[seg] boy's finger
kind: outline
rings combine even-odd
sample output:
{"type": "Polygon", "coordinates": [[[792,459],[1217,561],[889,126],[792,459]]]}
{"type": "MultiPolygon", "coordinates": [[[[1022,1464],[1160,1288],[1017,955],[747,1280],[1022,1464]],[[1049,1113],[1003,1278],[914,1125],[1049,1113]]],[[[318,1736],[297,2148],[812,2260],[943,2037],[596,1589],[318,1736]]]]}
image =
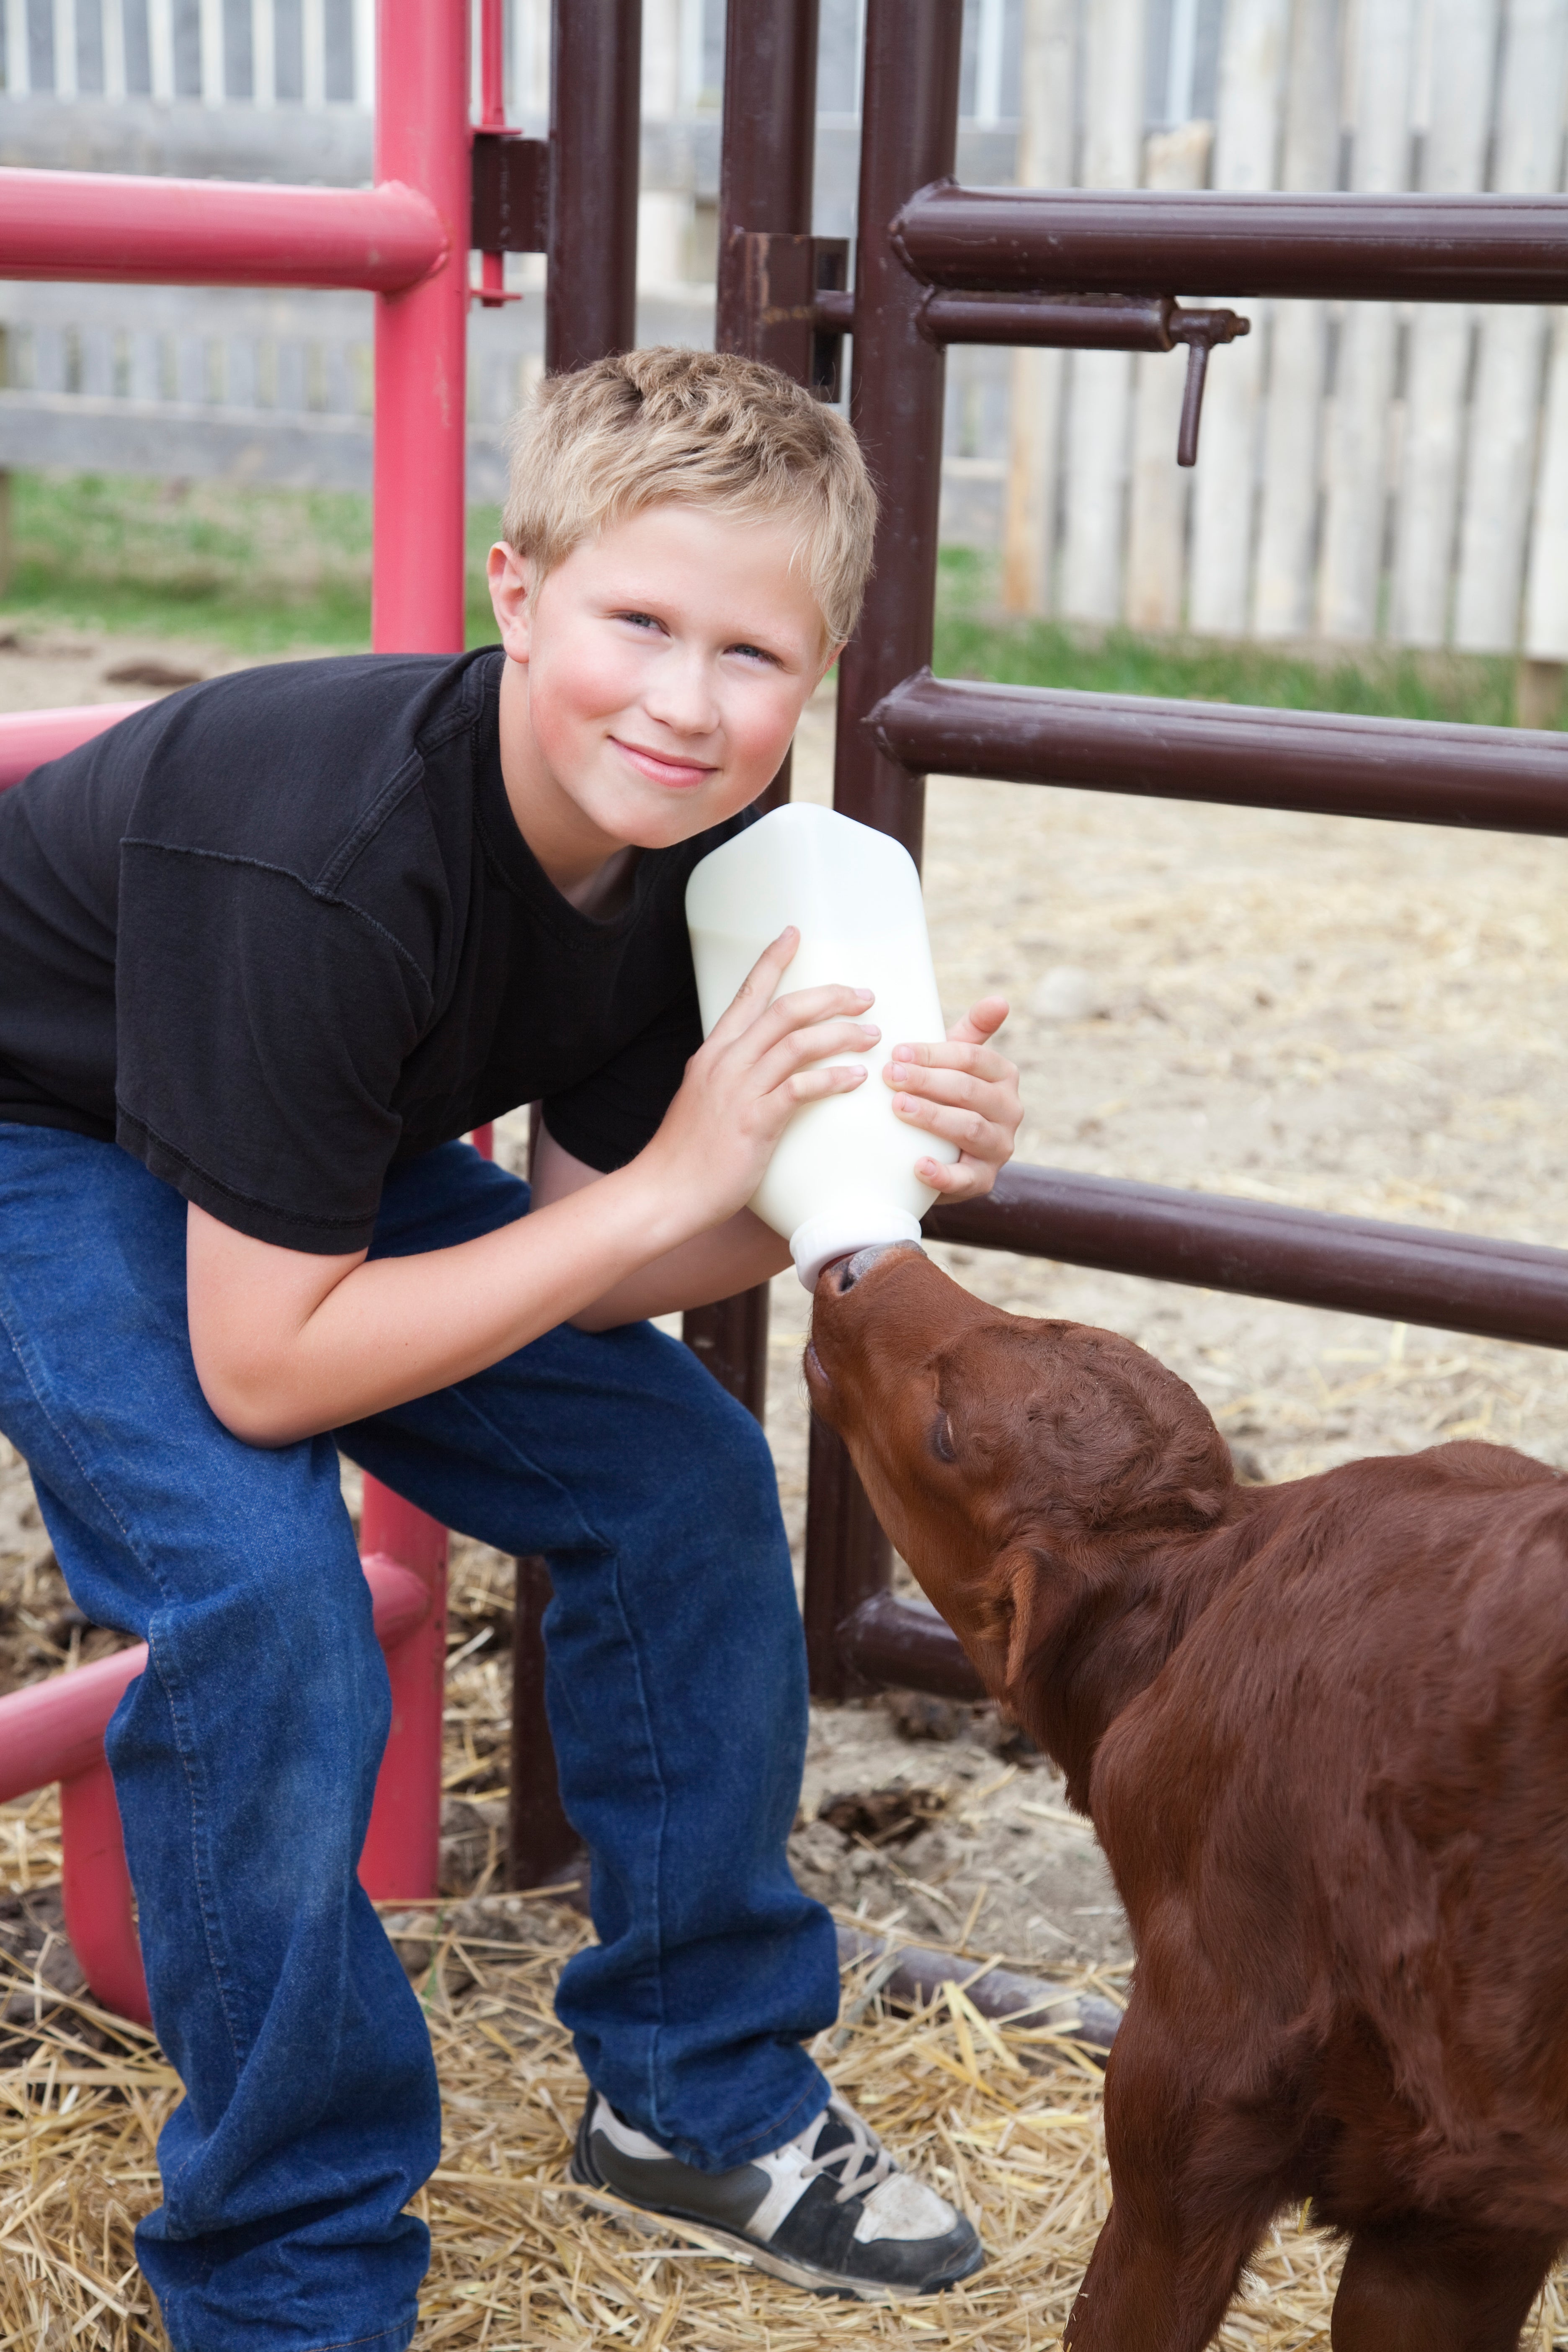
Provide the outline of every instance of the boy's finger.
{"type": "Polygon", "coordinates": [[[997,1170],[988,1162],[978,1162],[965,1158],[953,1163],[921,1159],[915,1163],[914,1172],[921,1182],[945,1198],[959,1201],[981,1197],[992,1191],[997,1170]]]}
{"type": "Polygon", "coordinates": [[[799,932],[790,925],[763,951],[710,1034],[713,1037],[729,1036],[749,1026],[767,1005],[779,981],[799,947],[799,932]]]}
{"type": "Polygon", "coordinates": [[[843,983],[825,983],[812,988],[789,992],[775,998],[768,1009],[770,1016],[775,1016],[786,1027],[799,1027],[805,1023],[839,1013],[859,1018],[869,1016],[875,1003],[873,992],[868,988],[843,983]]]}
{"type": "Polygon", "coordinates": [[[795,1072],[815,1062],[823,1062],[837,1055],[860,1053],[878,1041],[874,1026],[853,1019],[840,1018],[791,1032],[777,1039],[757,1059],[753,1076],[763,1091],[769,1091],[795,1072]]]}
{"type": "Polygon", "coordinates": [[[951,1042],[983,1045],[1002,1026],[1009,1015],[1010,1006],[1006,999],[997,996],[984,998],[949,1028],[948,1037],[951,1042]]]}
{"type": "Polygon", "coordinates": [[[907,1093],[894,1096],[894,1110],[900,1118],[958,1145],[964,1155],[994,1165],[1001,1164],[1011,1155],[1013,1141],[1011,1132],[976,1111],[926,1102],[907,1093]]]}
{"type": "Polygon", "coordinates": [[[839,1092],[846,1092],[863,1083],[867,1074],[861,1066],[838,1064],[799,1071],[784,1081],[776,1091],[795,1107],[839,1092]]]}
{"type": "Polygon", "coordinates": [[[1005,1056],[987,1046],[951,1038],[943,1043],[900,1042],[893,1048],[893,1060],[910,1066],[965,1071],[974,1077],[995,1083],[1016,1082],[1018,1075],[1016,1066],[1005,1056]]]}
{"type": "Polygon", "coordinates": [[[989,1118],[997,1118],[1005,1111],[1005,1089],[955,1070],[944,1068],[927,1070],[902,1061],[886,1064],[882,1071],[883,1081],[894,1089],[917,1093],[930,1101],[976,1110],[989,1118]]]}

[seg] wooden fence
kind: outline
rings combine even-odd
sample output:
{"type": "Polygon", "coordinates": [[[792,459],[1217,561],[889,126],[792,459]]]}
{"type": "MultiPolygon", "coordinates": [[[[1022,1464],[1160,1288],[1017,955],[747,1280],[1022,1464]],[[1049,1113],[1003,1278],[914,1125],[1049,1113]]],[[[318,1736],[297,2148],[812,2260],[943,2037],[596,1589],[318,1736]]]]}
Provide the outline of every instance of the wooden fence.
{"type": "MultiPolygon", "coordinates": [[[[1013,358],[1006,582],[1010,603],[1080,620],[1272,638],[1310,637],[1568,657],[1568,336],[1563,313],[1528,308],[1251,303],[1252,336],[1215,355],[1198,465],[1190,478],[1172,467],[1181,358],[1032,352],[1013,358]]],[[[1195,9],[1184,5],[1185,52],[1171,56],[1165,122],[1150,129],[1144,90],[1152,16],[1142,0],[1026,0],[1019,176],[1040,184],[1108,186],[1548,192],[1563,187],[1568,0],[1227,0],[1218,27],[1211,114],[1199,115],[1190,99],[1195,9]]]]}

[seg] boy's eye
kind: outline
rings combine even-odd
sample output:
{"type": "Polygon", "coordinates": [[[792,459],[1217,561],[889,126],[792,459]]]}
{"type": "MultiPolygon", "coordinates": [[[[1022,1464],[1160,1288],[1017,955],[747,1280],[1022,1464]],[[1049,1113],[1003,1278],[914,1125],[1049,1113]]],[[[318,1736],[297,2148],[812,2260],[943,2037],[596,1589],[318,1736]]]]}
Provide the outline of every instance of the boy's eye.
{"type": "Polygon", "coordinates": [[[764,648],[747,643],[737,643],[727,649],[731,652],[763,663],[776,666],[776,657],[764,648]]]}
{"type": "Polygon", "coordinates": [[[637,627],[657,630],[661,625],[655,616],[644,612],[626,611],[615,614],[616,618],[637,627]]]}

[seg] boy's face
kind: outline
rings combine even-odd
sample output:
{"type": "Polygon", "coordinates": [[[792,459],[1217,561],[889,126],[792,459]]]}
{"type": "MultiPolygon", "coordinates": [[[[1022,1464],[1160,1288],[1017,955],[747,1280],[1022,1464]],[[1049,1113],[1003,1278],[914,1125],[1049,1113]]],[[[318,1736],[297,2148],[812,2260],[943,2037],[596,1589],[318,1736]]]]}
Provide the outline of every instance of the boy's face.
{"type": "Polygon", "coordinates": [[[766,788],[783,760],[804,706],[831,660],[817,604],[789,557],[798,532],[788,520],[738,521],[693,506],[659,504],[580,546],[542,582],[531,562],[503,545],[490,550],[491,598],[510,663],[502,695],[502,752],[508,789],[524,834],[546,863],[602,859],[628,845],[654,848],[683,840],[739,811],[766,788]]]}

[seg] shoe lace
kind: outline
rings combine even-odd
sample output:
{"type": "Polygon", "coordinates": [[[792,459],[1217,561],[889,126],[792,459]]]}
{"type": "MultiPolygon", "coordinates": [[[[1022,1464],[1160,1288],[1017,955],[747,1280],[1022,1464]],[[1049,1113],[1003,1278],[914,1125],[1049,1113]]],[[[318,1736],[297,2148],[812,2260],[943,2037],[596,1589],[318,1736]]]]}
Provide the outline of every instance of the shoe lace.
{"type": "Polygon", "coordinates": [[[838,2182],[836,2201],[841,2204],[854,2197],[867,2195],[897,2169],[894,2160],[856,2111],[844,2101],[835,2096],[825,2110],[797,2136],[795,2143],[805,2159],[802,2175],[807,2180],[818,2174],[837,2171],[838,2182]],[[818,2157],[813,2153],[814,2146],[829,2114],[837,2117],[851,2135],[818,2157]]]}

